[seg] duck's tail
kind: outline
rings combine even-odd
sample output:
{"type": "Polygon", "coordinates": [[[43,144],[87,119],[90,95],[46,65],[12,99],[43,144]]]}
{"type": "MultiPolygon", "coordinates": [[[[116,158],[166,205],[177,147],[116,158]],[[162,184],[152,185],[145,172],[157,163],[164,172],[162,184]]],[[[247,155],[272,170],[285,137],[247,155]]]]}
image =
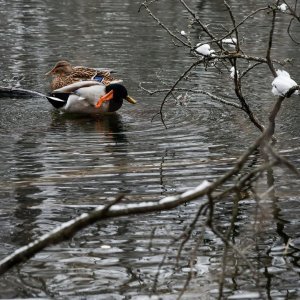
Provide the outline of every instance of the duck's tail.
{"type": "Polygon", "coordinates": [[[51,93],[50,95],[46,96],[47,99],[54,107],[58,109],[64,106],[67,102],[68,98],[70,94],[68,93],[51,93]]]}

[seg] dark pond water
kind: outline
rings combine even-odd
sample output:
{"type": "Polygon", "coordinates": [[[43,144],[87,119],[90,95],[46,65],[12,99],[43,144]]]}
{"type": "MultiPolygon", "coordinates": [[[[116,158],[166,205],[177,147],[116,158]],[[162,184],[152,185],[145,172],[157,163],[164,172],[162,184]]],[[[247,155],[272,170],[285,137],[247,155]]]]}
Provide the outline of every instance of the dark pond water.
{"type": "MultiPolygon", "coordinates": [[[[163,95],[147,95],[139,86],[142,81],[147,88],[156,89],[170,86],[193,60],[186,49],[174,46],[171,40],[151,19],[144,11],[138,13],[140,0],[86,1],[48,0],[10,1],[0,0],[0,64],[2,85],[13,83],[18,86],[46,93],[50,84],[43,74],[59,59],[68,59],[75,65],[113,68],[124,81],[130,92],[140,102],[135,106],[124,105],[118,114],[99,118],[69,118],[56,113],[43,98],[23,99],[1,98],[0,127],[0,177],[0,259],[64,222],[109,201],[120,193],[126,193],[126,201],[158,200],[165,196],[181,192],[196,186],[204,179],[213,180],[225,172],[258,134],[256,130],[239,111],[226,108],[204,96],[190,96],[184,106],[172,101],[166,107],[167,131],[158,118],[150,121],[159,108],[163,95]]],[[[46,249],[24,264],[8,272],[0,278],[0,298],[106,299],[149,299],[159,265],[172,238],[179,236],[194,214],[199,204],[195,202],[171,211],[100,222],[82,231],[71,240],[46,249]]],[[[273,175],[275,186],[273,196],[258,203],[250,197],[240,202],[233,242],[244,251],[256,272],[251,272],[232,250],[228,250],[227,268],[225,278],[225,295],[231,299],[299,299],[300,252],[296,242],[300,237],[300,214],[299,180],[286,169],[275,169],[273,175]],[[285,251],[283,246],[289,238],[296,246],[285,251]]],[[[204,239],[195,256],[196,273],[183,299],[217,299],[225,245],[211,232],[206,229],[204,239]]],[[[174,267],[178,244],[171,246],[160,274],[155,294],[164,299],[175,299],[181,289],[190,270],[187,258],[195,242],[193,237],[184,250],[178,267],[174,267]]],[[[299,169],[299,98],[293,97],[285,103],[277,124],[278,147],[299,169]]],[[[256,75],[249,78],[247,89],[253,109],[265,123],[274,98],[270,92],[272,79],[267,71],[260,67],[256,75]]],[[[233,94],[232,81],[227,74],[219,74],[215,69],[199,67],[192,75],[190,85],[224,95],[233,94]]],[[[244,29],[244,42],[253,54],[264,55],[266,41],[264,37],[269,30],[269,19],[263,12],[250,21],[251,27],[244,29]]],[[[289,72],[300,81],[299,50],[286,35],[285,30],[288,20],[283,18],[285,26],[276,32],[274,52],[278,58],[295,57],[294,63],[288,66],[289,72]]],[[[156,11],[166,24],[188,31],[189,20],[181,5],[174,0],[162,2],[156,11]]],[[[219,1],[193,1],[189,2],[212,27],[227,24],[229,19],[219,1]]],[[[230,226],[232,205],[229,199],[216,207],[216,221],[221,229],[230,226]]],[[[254,1],[230,1],[239,19],[258,7],[254,1]]],[[[267,190],[267,179],[262,177],[255,189],[261,193],[267,190]]],[[[196,41],[200,33],[196,27],[191,29],[191,37],[196,41]]],[[[200,219],[199,229],[194,232],[195,238],[203,233],[200,219]]],[[[300,34],[299,26],[294,29],[295,37],[300,34]]]]}

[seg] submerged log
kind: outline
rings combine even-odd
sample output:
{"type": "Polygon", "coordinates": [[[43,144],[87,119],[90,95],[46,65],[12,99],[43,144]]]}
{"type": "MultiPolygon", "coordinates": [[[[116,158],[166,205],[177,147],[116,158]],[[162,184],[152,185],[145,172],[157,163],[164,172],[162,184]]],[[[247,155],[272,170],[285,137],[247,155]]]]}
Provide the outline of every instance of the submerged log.
{"type": "Polygon", "coordinates": [[[24,98],[41,97],[45,97],[45,95],[39,92],[31,90],[20,88],[10,87],[6,87],[0,86],[0,98],[3,97],[7,97],[24,98]]]}

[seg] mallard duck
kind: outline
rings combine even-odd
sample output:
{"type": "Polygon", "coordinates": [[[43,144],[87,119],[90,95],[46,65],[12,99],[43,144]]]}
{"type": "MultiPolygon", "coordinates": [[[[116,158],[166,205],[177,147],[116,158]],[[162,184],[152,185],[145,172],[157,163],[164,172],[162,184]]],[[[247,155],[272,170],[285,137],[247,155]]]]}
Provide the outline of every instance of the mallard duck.
{"type": "Polygon", "coordinates": [[[121,82],[121,80],[117,80],[111,75],[111,71],[107,69],[99,69],[99,70],[91,68],[80,66],[73,66],[67,61],[58,61],[55,65],[50,71],[45,74],[47,76],[52,75],[53,79],[51,83],[51,89],[54,90],[59,89],[65,86],[79,81],[83,81],[94,80],[102,83],[106,85],[110,84],[112,82],[121,82]]]}
{"type": "Polygon", "coordinates": [[[55,90],[47,97],[48,101],[56,108],[64,112],[90,114],[98,114],[117,111],[123,105],[123,99],[127,100],[130,104],[135,104],[136,102],[133,98],[129,96],[126,88],[122,85],[118,83],[112,83],[106,86],[105,84],[94,81],[80,81],[55,90]]]}

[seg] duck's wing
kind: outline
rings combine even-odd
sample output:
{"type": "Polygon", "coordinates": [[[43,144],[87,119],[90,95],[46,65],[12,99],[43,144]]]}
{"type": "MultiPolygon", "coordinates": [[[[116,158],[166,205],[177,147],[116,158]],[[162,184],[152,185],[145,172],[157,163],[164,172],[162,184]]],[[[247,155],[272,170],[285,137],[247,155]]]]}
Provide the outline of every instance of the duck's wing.
{"type": "Polygon", "coordinates": [[[66,76],[61,75],[54,77],[51,83],[51,87],[52,91],[59,89],[63,87],[71,84],[79,80],[80,79],[76,80],[74,77],[70,76],[66,76]]]}
{"type": "Polygon", "coordinates": [[[92,68],[98,72],[104,72],[102,71],[107,72],[111,73],[109,74],[113,74],[117,73],[117,71],[109,68],[92,68]]]}
{"type": "MultiPolygon", "coordinates": [[[[99,85],[104,87],[104,85],[95,81],[79,81],[55,90],[49,95],[47,96],[46,97],[51,104],[56,108],[60,108],[64,107],[67,103],[70,96],[74,95],[76,92],[82,88],[87,88],[96,86],[100,86],[99,85]]],[[[77,100],[85,100],[79,94],[77,100]]]]}
{"type": "Polygon", "coordinates": [[[92,74],[96,72],[108,72],[109,74],[116,73],[116,71],[109,68],[93,68],[81,66],[76,66],[74,67],[73,68],[73,72],[79,73],[81,72],[83,74],[92,74]]]}
{"type": "Polygon", "coordinates": [[[97,74],[97,70],[93,69],[94,68],[89,68],[81,66],[77,66],[72,68],[74,69],[73,70],[71,74],[69,74],[73,77],[82,78],[91,79],[97,74]]]}
{"type": "Polygon", "coordinates": [[[98,82],[93,80],[90,80],[86,81],[79,81],[55,90],[51,93],[72,93],[79,89],[84,87],[88,87],[101,84],[101,83],[98,82]]]}
{"type": "Polygon", "coordinates": [[[92,79],[102,83],[106,85],[110,85],[109,84],[118,82],[119,83],[123,81],[119,79],[117,79],[113,76],[112,75],[112,71],[108,69],[97,69],[97,71],[96,75],[92,77],[92,79]]]}
{"type": "Polygon", "coordinates": [[[122,82],[122,80],[116,79],[113,75],[112,77],[112,73],[116,73],[110,69],[106,68],[89,68],[81,66],[75,66],[77,67],[73,67],[73,71],[71,75],[72,77],[77,78],[86,79],[84,80],[91,79],[100,82],[106,85],[108,85],[113,82],[122,82]]]}

